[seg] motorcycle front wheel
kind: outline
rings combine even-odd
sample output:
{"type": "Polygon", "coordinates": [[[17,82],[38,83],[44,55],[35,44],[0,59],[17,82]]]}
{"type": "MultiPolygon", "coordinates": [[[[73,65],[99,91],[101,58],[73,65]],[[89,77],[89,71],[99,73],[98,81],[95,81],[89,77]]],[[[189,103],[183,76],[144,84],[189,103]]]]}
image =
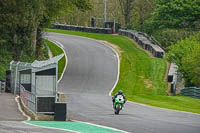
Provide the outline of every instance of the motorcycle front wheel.
{"type": "Polygon", "coordinates": [[[120,109],[121,111],[121,107],[118,103],[118,105],[116,105],[115,114],[119,114],[120,109]]]}

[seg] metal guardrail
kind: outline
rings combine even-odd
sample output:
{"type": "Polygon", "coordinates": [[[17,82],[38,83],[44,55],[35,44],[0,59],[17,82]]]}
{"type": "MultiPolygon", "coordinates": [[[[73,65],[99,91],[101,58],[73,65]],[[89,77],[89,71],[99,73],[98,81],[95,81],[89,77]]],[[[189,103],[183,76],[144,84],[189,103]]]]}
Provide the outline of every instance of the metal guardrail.
{"type": "Polygon", "coordinates": [[[5,87],[6,85],[5,81],[1,81],[0,79],[0,91],[3,92],[5,91],[5,87]]]}
{"type": "Polygon", "coordinates": [[[54,23],[53,28],[58,29],[67,30],[78,31],[85,32],[96,33],[109,34],[113,34],[113,32],[111,28],[105,28],[91,27],[81,26],[71,25],[59,24],[55,24],[54,23]]]}
{"type": "Polygon", "coordinates": [[[188,96],[196,98],[200,98],[200,88],[192,87],[187,87],[189,88],[185,88],[181,90],[180,95],[183,96],[188,96]]]}
{"type": "Polygon", "coordinates": [[[163,58],[164,52],[164,50],[159,46],[146,34],[141,32],[137,32],[132,30],[124,30],[120,29],[118,33],[120,34],[118,35],[126,36],[132,39],[138,43],[142,48],[152,53],[153,56],[159,58],[163,58]]]}
{"type": "Polygon", "coordinates": [[[176,91],[178,76],[178,72],[177,74],[178,66],[176,64],[172,63],[171,63],[168,74],[168,83],[169,81],[171,85],[171,89],[170,92],[172,95],[176,95],[176,91]]]}

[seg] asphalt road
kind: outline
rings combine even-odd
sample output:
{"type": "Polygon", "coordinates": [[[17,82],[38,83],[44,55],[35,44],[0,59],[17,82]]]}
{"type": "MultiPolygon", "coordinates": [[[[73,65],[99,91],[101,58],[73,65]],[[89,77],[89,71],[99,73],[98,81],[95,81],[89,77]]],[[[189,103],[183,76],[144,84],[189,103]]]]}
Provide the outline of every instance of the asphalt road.
{"type": "Polygon", "coordinates": [[[55,129],[41,128],[41,127],[29,125],[24,123],[20,121],[0,121],[0,133],[71,133],[73,132],[59,130],[55,129]]]}
{"type": "Polygon", "coordinates": [[[7,93],[1,93],[0,91],[0,133],[56,133],[71,133],[67,131],[64,131],[53,129],[42,128],[30,125],[28,125],[22,122],[23,121],[27,119],[27,118],[23,116],[21,112],[19,110],[15,100],[15,96],[11,94],[7,93]]]}
{"type": "Polygon", "coordinates": [[[51,40],[56,41],[62,44],[62,46],[66,52],[68,60],[67,68],[62,79],[59,84],[59,89],[67,95],[68,119],[78,120],[85,121],[106,126],[112,127],[133,133],[200,133],[200,115],[174,111],[145,106],[130,102],[126,103],[124,110],[120,111],[120,115],[115,115],[112,106],[111,98],[108,94],[114,85],[117,79],[118,61],[116,54],[112,50],[112,49],[99,42],[90,39],[67,35],[52,33],[45,36],[51,40]]]}
{"type": "Polygon", "coordinates": [[[27,119],[27,118],[23,116],[21,112],[19,111],[18,106],[16,103],[15,98],[16,97],[12,94],[8,93],[1,93],[0,91],[0,121],[22,121],[27,119]]]}

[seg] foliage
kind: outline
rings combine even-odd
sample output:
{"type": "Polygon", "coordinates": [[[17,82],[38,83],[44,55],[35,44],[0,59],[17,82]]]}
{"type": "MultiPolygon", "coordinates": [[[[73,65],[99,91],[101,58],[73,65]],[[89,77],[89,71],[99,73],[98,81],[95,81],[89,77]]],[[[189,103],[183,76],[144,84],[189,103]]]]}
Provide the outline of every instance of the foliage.
{"type": "Polygon", "coordinates": [[[179,68],[179,71],[181,71],[186,82],[186,86],[191,86],[196,85],[194,86],[200,87],[200,80],[199,76],[200,72],[200,64],[199,60],[200,46],[200,33],[180,41],[173,45],[169,47],[169,50],[166,56],[166,57],[168,60],[177,64],[179,68]]]}
{"type": "Polygon", "coordinates": [[[153,14],[151,22],[154,26],[154,28],[160,28],[158,29],[167,28],[181,28],[198,29],[200,25],[200,1],[198,0],[156,0],[156,6],[157,6],[155,11],[153,14]]]}
{"type": "Polygon", "coordinates": [[[189,31],[182,29],[171,29],[165,28],[167,29],[162,29],[154,31],[152,34],[153,37],[158,41],[162,48],[164,48],[167,52],[167,47],[168,47],[173,44],[174,44],[178,41],[182,40],[190,36],[195,34],[196,33],[198,32],[194,31],[189,31]]]}
{"type": "Polygon", "coordinates": [[[164,49],[167,50],[167,47],[173,44],[174,44],[183,39],[198,32],[200,27],[200,1],[198,0],[156,0],[156,7],[154,12],[153,12],[151,17],[146,19],[143,25],[142,30],[155,38],[164,49]]]}
{"type": "MultiPolygon", "coordinates": [[[[75,7],[69,12],[67,13],[69,14],[64,14],[59,17],[56,21],[58,22],[67,24],[72,25],[89,26],[91,25],[91,19],[92,17],[96,18],[95,21],[95,26],[100,27],[102,27],[104,22],[104,0],[90,0],[90,2],[92,6],[91,10],[84,11],[84,12],[75,7]]],[[[122,11],[118,9],[120,8],[119,1],[117,0],[107,0],[107,16],[108,20],[106,21],[113,21],[114,18],[115,20],[115,21],[121,24],[124,24],[124,20],[123,16],[121,12],[122,11]]]]}
{"type": "Polygon", "coordinates": [[[31,56],[34,56],[36,52],[36,56],[39,57],[41,46],[41,38],[42,34],[41,33],[41,29],[47,26],[52,23],[52,21],[56,19],[57,16],[69,10],[68,6],[69,7],[76,6],[78,9],[83,10],[90,8],[90,3],[89,5],[88,0],[55,0],[51,1],[47,0],[1,0],[0,3],[0,22],[1,20],[0,29],[1,34],[0,37],[0,46],[12,50],[13,54],[13,58],[16,60],[20,60],[21,56],[22,56],[22,52],[25,52],[31,56]],[[37,47],[37,51],[34,50],[36,50],[37,47]]]}
{"type": "Polygon", "coordinates": [[[131,22],[132,28],[133,26],[135,30],[140,31],[144,31],[144,30],[146,27],[145,21],[151,17],[151,13],[155,10],[155,0],[135,0],[133,4],[134,4],[134,7],[131,13],[132,15],[131,20],[131,22]]]}
{"type": "Polygon", "coordinates": [[[91,8],[89,0],[1,0],[0,3],[0,42],[0,68],[2,68],[0,73],[1,77],[5,78],[5,70],[8,69],[9,63],[11,60],[20,61],[32,61],[36,58],[40,60],[40,59],[44,59],[43,56],[43,51],[44,47],[42,44],[42,28],[47,27],[60,15],[70,11],[69,10],[73,7],[77,7],[77,9],[84,10],[91,8]]]}
{"type": "Polygon", "coordinates": [[[8,51],[1,47],[0,50],[0,54],[1,52],[0,57],[0,80],[5,80],[5,71],[9,69],[9,64],[12,59],[12,56],[8,51]]]}
{"type": "Polygon", "coordinates": [[[0,3],[1,8],[0,9],[0,19],[1,23],[0,24],[0,32],[1,32],[0,36],[0,40],[3,40],[3,43],[1,43],[1,47],[11,50],[13,53],[13,58],[14,60],[18,60],[21,58],[22,54],[22,50],[24,50],[24,52],[30,55],[32,54],[31,47],[31,43],[29,38],[31,38],[32,29],[33,25],[31,17],[33,15],[31,11],[32,11],[34,5],[30,5],[32,4],[30,0],[17,0],[19,1],[13,0],[2,0],[0,3]]]}
{"type": "Polygon", "coordinates": [[[130,25],[131,15],[131,11],[133,10],[134,4],[133,4],[135,0],[119,0],[120,5],[121,7],[122,13],[124,17],[125,21],[125,25],[128,26],[130,25]]]}

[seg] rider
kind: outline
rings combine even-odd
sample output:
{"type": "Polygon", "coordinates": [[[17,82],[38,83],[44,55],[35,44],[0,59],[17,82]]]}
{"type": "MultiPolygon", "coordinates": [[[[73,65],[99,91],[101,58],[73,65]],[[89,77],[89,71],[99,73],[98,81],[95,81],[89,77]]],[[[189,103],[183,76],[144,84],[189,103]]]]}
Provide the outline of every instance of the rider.
{"type": "Polygon", "coordinates": [[[115,99],[118,95],[122,95],[124,99],[124,103],[128,100],[124,97],[126,96],[124,95],[122,90],[119,90],[118,93],[116,93],[114,97],[112,97],[113,104],[115,101],[115,99]]]}

